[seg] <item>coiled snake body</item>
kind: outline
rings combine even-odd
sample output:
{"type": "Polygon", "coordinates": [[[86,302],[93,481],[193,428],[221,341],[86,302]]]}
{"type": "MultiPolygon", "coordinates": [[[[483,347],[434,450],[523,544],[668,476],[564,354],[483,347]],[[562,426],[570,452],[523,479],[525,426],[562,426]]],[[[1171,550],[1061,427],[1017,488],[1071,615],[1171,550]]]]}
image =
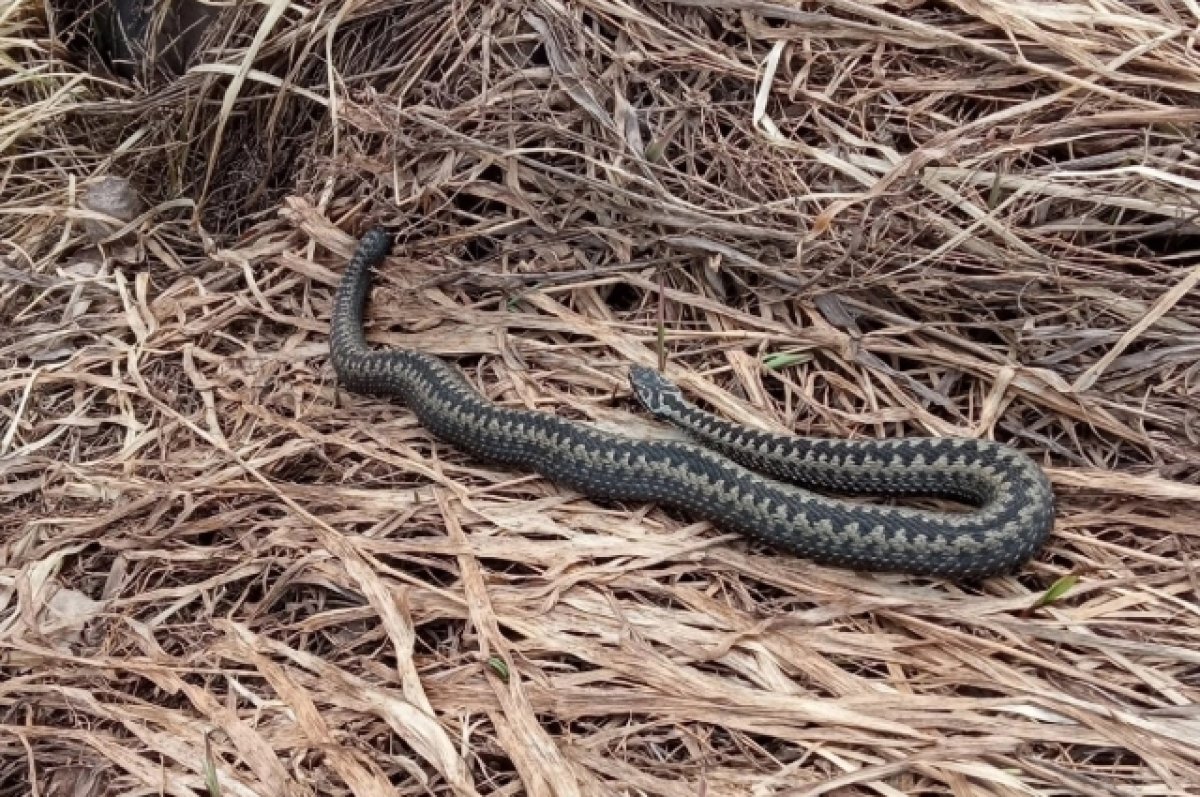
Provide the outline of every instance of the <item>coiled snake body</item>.
{"type": "Polygon", "coordinates": [[[635,395],[652,414],[681,428],[703,445],[661,440],[647,441],[618,436],[545,413],[499,407],[478,393],[458,370],[437,357],[411,350],[373,351],[365,341],[363,317],[373,267],[382,261],[392,243],[386,232],[375,228],[362,238],[337,289],[331,323],[331,359],[340,383],[354,392],[398,396],[434,435],[477,457],[537,473],[591,497],[669,505],[818,563],[849,568],[962,578],[982,577],[1014,570],[1037,551],[1053,526],[1054,498],[1046,476],[1033,460],[1006,445],[970,439],[909,439],[866,441],[812,439],[764,433],[724,421],[688,403],[676,386],[650,369],[634,365],[630,378],[635,395]],[[973,512],[949,512],[855,503],[814,493],[805,487],[850,494],[911,495],[951,498],[975,505],[973,512]]]}

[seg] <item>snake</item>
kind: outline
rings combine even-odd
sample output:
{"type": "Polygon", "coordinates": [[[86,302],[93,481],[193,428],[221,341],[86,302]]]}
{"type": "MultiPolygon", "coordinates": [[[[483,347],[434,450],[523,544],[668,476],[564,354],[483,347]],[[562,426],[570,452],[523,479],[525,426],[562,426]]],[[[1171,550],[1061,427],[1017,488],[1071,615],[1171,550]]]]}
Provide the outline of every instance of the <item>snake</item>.
{"type": "Polygon", "coordinates": [[[482,461],[538,475],[595,500],[668,506],[769,548],[823,566],[858,571],[968,580],[1013,573],[1038,552],[1054,527],[1054,494],[1044,470],[1028,455],[1004,443],[966,437],[824,438],[767,432],[730,422],[687,401],[678,385],[654,369],[634,364],[629,371],[631,393],[651,416],[678,429],[680,439],[644,439],[610,432],[548,412],[503,406],[486,398],[455,365],[437,356],[411,348],[375,348],[367,342],[364,324],[373,271],[384,261],[393,244],[389,232],[377,225],[360,237],[334,293],[329,326],[330,359],[339,385],[353,393],[398,398],[433,436],[482,461]],[[866,496],[946,499],[967,505],[963,509],[945,509],[856,500],[866,496]]]}

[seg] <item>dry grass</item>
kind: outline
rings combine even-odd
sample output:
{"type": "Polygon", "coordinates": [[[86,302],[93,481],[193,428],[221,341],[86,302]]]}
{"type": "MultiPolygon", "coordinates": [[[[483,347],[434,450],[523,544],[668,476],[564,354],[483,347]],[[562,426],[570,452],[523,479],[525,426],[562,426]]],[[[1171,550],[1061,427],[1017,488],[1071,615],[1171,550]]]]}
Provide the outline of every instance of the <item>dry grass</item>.
{"type": "Polygon", "coordinates": [[[49,34],[38,2],[0,7],[3,58],[0,333],[0,795],[201,795],[211,771],[223,795],[549,795],[1080,794],[1157,796],[1200,793],[1200,574],[1200,262],[1196,248],[1200,195],[1198,11],[1192,2],[926,3],[617,2],[233,4],[188,75],[129,82],[88,69],[78,25],[49,34]],[[689,394],[735,420],[803,433],[856,437],[961,433],[1007,440],[1046,463],[1061,496],[1055,539],[1020,575],[971,586],[842,572],[783,557],[654,507],[598,505],[531,476],[494,470],[432,440],[401,405],[336,391],[326,354],[330,295],[355,236],[378,220],[402,236],[376,287],[371,338],[455,357],[494,399],[644,434],[663,433],[630,405],[624,369],[664,354],[689,394]],[[81,194],[104,174],[129,176],[148,202],[122,239],[90,244],[81,194]],[[1049,606],[1039,600],[1064,575],[1078,581],[1049,606]]]}

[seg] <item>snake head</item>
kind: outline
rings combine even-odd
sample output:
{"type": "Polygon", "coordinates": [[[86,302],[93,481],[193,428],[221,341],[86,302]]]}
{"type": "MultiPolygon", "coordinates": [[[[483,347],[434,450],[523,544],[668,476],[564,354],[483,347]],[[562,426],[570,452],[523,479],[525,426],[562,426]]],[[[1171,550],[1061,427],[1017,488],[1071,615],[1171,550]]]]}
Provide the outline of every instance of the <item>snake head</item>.
{"type": "Polygon", "coordinates": [[[644,366],[632,365],[629,373],[631,389],[638,400],[651,414],[658,416],[668,415],[684,407],[686,403],[682,393],[678,387],[655,370],[644,366]]]}

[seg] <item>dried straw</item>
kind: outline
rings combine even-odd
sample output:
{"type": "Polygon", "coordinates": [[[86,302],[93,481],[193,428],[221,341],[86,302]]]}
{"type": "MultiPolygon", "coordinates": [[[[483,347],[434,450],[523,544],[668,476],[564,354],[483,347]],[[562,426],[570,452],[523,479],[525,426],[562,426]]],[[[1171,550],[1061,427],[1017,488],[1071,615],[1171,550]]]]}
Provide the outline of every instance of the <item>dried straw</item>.
{"type": "Polygon", "coordinates": [[[1079,794],[1160,796],[1200,793],[1200,580],[1200,308],[1197,6],[1189,2],[776,3],[744,0],[233,4],[214,21],[186,74],[109,75],[86,44],[87,16],[45,21],[42,5],[19,0],[0,10],[3,52],[0,305],[0,796],[31,795],[226,795],[555,795],[1079,794]],[[529,475],[497,470],[433,440],[401,405],[337,390],[326,354],[331,293],[358,232],[386,222],[402,239],[376,281],[370,338],[453,357],[491,398],[641,435],[665,434],[629,403],[626,366],[660,360],[695,400],[748,425],[843,437],[964,434],[1008,441],[1045,463],[1061,498],[1054,540],[1022,573],[973,586],[844,572],[785,557],[656,507],[602,505],[529,475]],[[87,189],[107,175],[129,177],[145,204],[95,244],[87,189]]]}

